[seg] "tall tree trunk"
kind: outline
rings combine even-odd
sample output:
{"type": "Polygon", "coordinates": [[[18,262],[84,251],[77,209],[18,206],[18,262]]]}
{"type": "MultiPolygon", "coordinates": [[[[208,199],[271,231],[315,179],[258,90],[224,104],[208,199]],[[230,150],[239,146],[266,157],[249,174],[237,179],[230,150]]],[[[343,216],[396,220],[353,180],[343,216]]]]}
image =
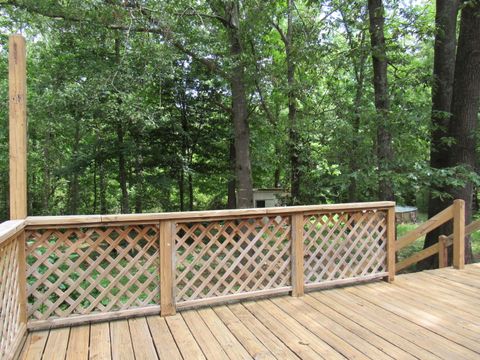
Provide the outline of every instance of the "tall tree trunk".
{"type": "Polygon", "coordinates": [[[289,138],[290,152],[291,178],[291,189],[292,205],[300,204],[301,178],[301,158],[299,153],[300,145],[299,143],[300,139],[297,122],[296,90],[295,73],[294,44],[293,45],[294,33],[293,23],[294,1],[292,0],[288,0],[287,11],[287,30],[285,38],[285,44],[287,71],[288,99],[289,138]]]}
{"type": "MultiPolygon", "coordinates": [[[[471,172],[475,171],[476,153],[476,135],[480,97],[480,1],[470,1],[462,10],[454,79],[452,105],[452,118],[450,124],[450,131],[455,141],[451,152],[450,161],[450,166],[462,166],[471,172]]],[[[466,223],[470,222],[472,218],[472,206],[473,184],[470,180],[462,187],[452,188],[451,193],[454,198],[464,199],[465,203],[466,215],[466,223]]],[[[468,264],[472,259],[472,251],[469,239],[465,243],[465,259],[468,264]]]]}
{"type": "Polygon", "coordinates": [[[391,143],[391,136],[389,128],[389,113],[390,107],[388,93],[387,68],[387,61],[384,32],[384,9],[382,0],[368,0],[368,4],[370,25],[370,32],[372,52],[373,74],[373,81],[375,96],[375,105],[377,112],[377,152],[379,175],[379,179],[378,196],[380,200],[394,200],[394,195],[392,183],[388,171],[390,170],[393,159],[393,151],[391,143]]]}
{"type": "MultiPolygon", "coordinates": [[[[430,155],[430,167],[436,169],[442,169],[449,167],[448,158],[451,150],[445,141],[449,134],[449,126],[451,114],[451,108],[455,65],[456,43],[456,27],[458,7],[458,2],[450,0],[436,0],[436,15],[435,19],[436,29],[434,52],[434,58],[432,92],[431,136],[430,155]]],[[[445,186],[432,184],[430,188],[428,207],[428,217],[430,218],[450,205],[452,201],[447,197],[439,197],[434,194],[447,192],[445,186]]],[[[451,224],[446,224],[427,234],[424,244],[424,249],[438,242],[438,237],[442,234],[451,234],[451,224]]],[[[433,256],[420,263],[418,268],[434,268],[438,266],[438,257],[433,256]]]]}
{"type": "Polygon", "coordinates": [[[191,172],[189,172],[188,175],[188,181],[189,199],[189,211],[193,211],[194,209],[194,201],[193,182],[193,177],[191,172]]]}
{"type": "Polygon", "coordinates": [[[236,158],[235,144],[233,139],[231,139],[229,149],[229,159],[231,175],[229,180],[227,184],[227,209],[235,209],[237,204],[236,199],[236,178],[235,173],[236,167],[235,162],[236,164],[235,156],[236,158]]]}
{"type": "MultiPolygon", "coordinates": [[[[98,193],[97,178],[98,166],[97,159],[95,156],[93,166],[92,182],[93,192],[93,203],[92,205],[94,214],[97,214],[98,202],[98,193]]],[[[97,148],[96,146],[95,149],[95,153],[96,155],[97,148]]]]}
{"type": "Polygon", "coordinates": [[[250,141],[250,133],[248,121],[248,116],[247,101],[245,83],[244,65],[242,59],[243,50],[240,37],[240,26],[239,9],[237,1],[227,1],[225,4],[225,13],[228,18],[228,24],[227,29],[229,37],[230,47],[230,54],[234,64],[230,73],[230,82],[232,94],[232,107],[234,128],[235,158],[235,169],[238,191],[238,201],[237,206],[240,208],[248,208],[253,206],[253,187],[249,147],[250,141]]]}
{"type": "Polygon", "coordinates": [[[100,208],[100,213],[103,214],[107,214],[108,212],[107,201],[106,197],[107,189],[107,183],[106,179],[105,162],[103,158],[99,161],[99,186],[100,208]]]}
{"type": "MultiPolygon", "coordinates": [[[[119,174],[119,182],[121,190],[121,199],[120,203],[121,207],[121,213],[129,213],[129,197],[127,183],[127,174],[125,154],[125,145],[124,141],[125,131],[124,131],[122,115],[120,109],[122,102],[119,94],[117,94],[117,104],[118,108],[116,112],[116,117],[117,151],[119,174]]],[[[114,46],[115,44],[115,62],[117,67],[121,66],[120,65],[120,40],[118,34],[116,35],[114,46]]]]}
{"type": "Polygon", "coordinates": [[[119,182],[121,190],[121,203],[120,201],[121,209],[121,213],[129,213],[129,197],[127,183],[127,174],[125,154],[124,131],[122,121],[121,119],[117,119],[117,126],[116,130],[117,134],[117,154],[118,160],[119,178],[119,182]]]}
{"type": "Polygon", "coordinates": [[[80,123],[79,119],[75,119],[75,127],[74,140],[72,161],[74,165],[72,177],[69,186],[69,203],[68,212],[71,214],[77,214],[79,205],[79,156],[80,134],[80,123]]]}
{"type": "MultiPolygon", "coordinates": [[[[141,144],[135,159],[135,184],[136,188],[135,197],[135,213],[143,213],[143,158],[141,148],[141,144]]],[[[139,141],[139,138],[136,140],[139,141]]]]}

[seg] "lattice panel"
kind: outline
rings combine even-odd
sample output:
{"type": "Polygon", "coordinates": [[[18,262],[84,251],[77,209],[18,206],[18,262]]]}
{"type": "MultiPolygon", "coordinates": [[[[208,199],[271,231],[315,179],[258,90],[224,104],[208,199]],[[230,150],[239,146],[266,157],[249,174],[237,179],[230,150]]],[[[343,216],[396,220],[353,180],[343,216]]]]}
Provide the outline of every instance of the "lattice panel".
{"type": "Polygon", "coordinates": [[[382,211],[362,211],[364,212],[319,214],[304,216],[304,239],[305,247],[304,266],[306,283],[315,283],[360,277],[386,271],[386,213],[382,211]]]}
{"type": "Polygon", "coordinates": [[[15,236],[5,242],[0,247],[0,359],[4,359],[14,351],[12,348],[14,342],[21,331],[20,312],[20,305],[19,301],[20,297],[19,266],[18,261],[19,241],[23,241],[22,236],[17,237],[15,236]]]}
{"type": "Polygon", "coordinates": [[[130,225],[120,226],[56,229],[43,229],[27,231],[27,280],[28,314],[31,319],[42,320],[51,318],[130,309],[159,303],[160,294],[159,283],[159,234],[157,225],[130,225]]]}
{"type": "Polygon", "coordinates": [[[176,233],[176,301],[180,302],[255,291],[290,286],[290,271],[291,253],[289,236],[290,232],[290,225],[288,217],[265,217],[261,218],[214,221],[206,223],[183,223],[177,224],[176,233]]]}

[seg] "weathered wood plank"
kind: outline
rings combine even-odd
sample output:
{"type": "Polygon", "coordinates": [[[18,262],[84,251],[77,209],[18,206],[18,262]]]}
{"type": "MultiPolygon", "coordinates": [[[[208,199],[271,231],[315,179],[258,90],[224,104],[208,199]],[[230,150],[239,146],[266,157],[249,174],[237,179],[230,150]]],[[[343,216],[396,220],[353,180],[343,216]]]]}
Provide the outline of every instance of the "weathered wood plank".
{"type": "Polygon", "coordinates": [[[170,331],[166,322],[166,320],[158,316],[148,316],[147,320],[152,337],[158,354],[161,360],[165,359],[168,360],[181,360],[182,358],[181,354],[176,345],[175,340],[170,331]]]}
{"type": "Polygon", "coordinates": [[[108,322],[102,323],[92,324],[90,330],[90,345],[89,360],[111,360],[111,348],[110,327],[108,322]]]}
{"type": "Polygon", "coordinates": [[[136,359],[158,359],[157,353],[150,332],[147,321],[144,317],[139,317],[128,320],[132,342],[135,356],[136,359]]]}
{"type": "Polygon", "coordinates": [[[39,360],[42,358],[45,348],[49,334],[48,329],[47,331],[31,332],[28,336],[26,341],[24,345],[24,349],[20,358],[20,359],[25,360],[39,360]]]}
{"type": "Polygon", "coordinates": [[[172,334],[182,355],[184,359],[205,359],[204,355],[198,344],[193,336],[184,320],[180,314],[175,314],[177,315],[166,317],[165,319],[172,334]]]}
{"type": "Polygon", "coordinates": [[[43,359],[56,360],[64,360],[66,356],[66,353],[69,340],[70,328],[63,328],[61,329],[55,329],[51,330],[44,350],[43,359]]]}
{"type": "Polygon", "coordinates": [[[119,320],[117,321],[110,322],[110,332],[112,355],[112,360],[135,360],[134,352],[132,342],[128,321],[126,320],[119,320]]]}
{"type": "Polygon", "coordinates": [[[68,344],[67,352],[66,357],[67,360],[87,360],[89,356],[90,325],[84,325],[80,326],[71,328],[70,337],[68,344]]]}
{"type": "Polygon", "coordinates": [[[25,219],[27,216],[27,111],[26,107],[27,99],[26,68],[26,46],[25,39],[20,35],[11,35],[9,38],[9,152],[10,216],[11,220],[20,219],[25,219]]]}

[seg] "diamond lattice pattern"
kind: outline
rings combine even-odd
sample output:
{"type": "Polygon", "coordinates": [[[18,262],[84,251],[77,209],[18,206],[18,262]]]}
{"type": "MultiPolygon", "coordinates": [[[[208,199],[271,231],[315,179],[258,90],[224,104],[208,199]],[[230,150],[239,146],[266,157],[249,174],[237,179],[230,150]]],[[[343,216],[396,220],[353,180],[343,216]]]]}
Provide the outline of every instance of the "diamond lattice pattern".
{"type": "Polygon", "coordinates": [[[19,241],[23,241],[23,234],[17,237],[15,236],[3,243],[0,247],[0,360],[8,357],[11,353],[13,344],[21,330],[20,313],[20,306],[19,302],[20,296],[19,267],[18,261],[19,241]]]}
{"type": "Polygon", "coordinates": [[[290,231],[289,217],[277,217],[229,220],[197,223],[185,223],[177,224],[176,237],[176,301],[180,302],[255,291],[290,286],[290,269],[291,253],[289,237],[290,231]]]}
{"type": "Polygon", "coordinates": [[[304,217],[304,241],[305,247],[304,266],[306,283],[319,283],[329,281],[353,278],[379,273],[386,272],[386,213],[382,211],[362,211],[360,212],[349,212],[309,215],[304,217]]]}
{"type": "Polygon", "coordinates": [[[27,280],[28,314],[30,318],[38,320],[111,311],[123,310],[155,304],[159,304],[159,242],[157,225],[130,225],[123,226],[27,230],[27,280]]]}

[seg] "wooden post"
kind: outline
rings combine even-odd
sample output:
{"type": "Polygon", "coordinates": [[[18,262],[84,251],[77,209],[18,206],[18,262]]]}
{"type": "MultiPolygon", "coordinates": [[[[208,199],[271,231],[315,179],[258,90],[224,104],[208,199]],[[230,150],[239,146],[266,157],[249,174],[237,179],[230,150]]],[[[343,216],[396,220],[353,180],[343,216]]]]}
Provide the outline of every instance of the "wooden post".
{"type": "Polygon", "coordinates": [[[448,237],[444,235],[440,235],[438,240],[439,246],[439,268],[443,268],[448,266],[448,256],[447,243],[448,237]]]}
{"type": "Polygon", "coordinates": [[[292,270],[291,276],[292,290],[292,296],[298,297],[304,295],[304,242],[303,238],[304,226],[304,217],[302,213],[298,214],[293,214],[291,217],[291,226],[292,256],[291,260],[292,270]]]}
{"type": "Polygon", "coordinates": [[[463,269],[465,261],[465,204],[464,200],[458,199],[454,200],[453,209],[454,214],[453,229],[453,267],[456,269],[463,269]]]}
{"type": "Polygon", "coordinates": [[[18,266],[19,292],[19,298],[20,310],[19,319],[21,323],[27,325],[27,297],[26,274],[26,266],[25,243],[26,242],[25,235],[25,231],[21,230],[23,231],[19,234],[18,234],[16,239],[18,246],[17,258],[18,266]]]}
{"type": "Polygon", "coordinates": [[[20,35],[12,35],[9,39],[9,172],[10,206],[10,219],[25,219],[27,216],[27,131],[26,108],[26,50],[25,39],[20,35]]]}
{"type": "Polygon", "coordinates": [[[385,281],[392,282],[394,281],[395,273],[396,272],[395,265],[396,260],[395,256],[396,250],[396,229],[395,210],[395,206],[393,206],[387,209],[387,242],[386,246],[387,254],[387,267],[388,275],[384,279],[385,281]]]}
{"type": "Polygon", "coordinates": [[[161,316],[175,315],[176,311],[174,289],[174,269],[175,263],[174,259],[175,251],[174,241],[175,227],[175,223],[171,221],[162,221],[160,224],[160,232],[159,230],[160,238],[160,298],[161,316]]]}

